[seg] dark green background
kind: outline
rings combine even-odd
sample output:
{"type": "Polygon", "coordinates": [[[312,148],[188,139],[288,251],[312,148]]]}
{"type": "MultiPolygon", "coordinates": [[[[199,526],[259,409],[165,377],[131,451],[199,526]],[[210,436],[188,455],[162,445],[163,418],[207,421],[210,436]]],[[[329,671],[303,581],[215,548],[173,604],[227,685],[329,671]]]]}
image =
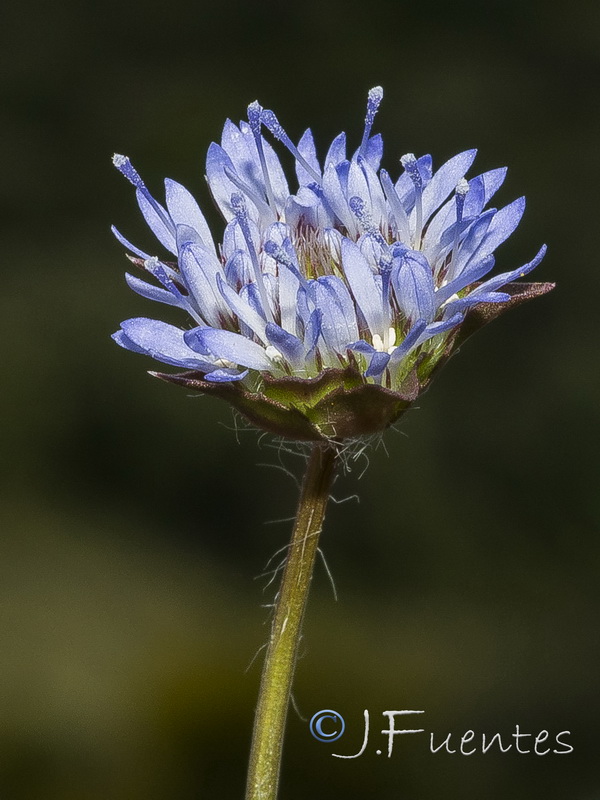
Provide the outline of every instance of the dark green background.
{"type": "Polygon", "coordinates": [[[264,524],[293,514],[296,493],[267,440],[242,431],[237,442],[228,408],[148,378],[149,361],[116,348],[108,337],[123,318],[162,312],[128,291],[122,277],[127,261],[108,229],[113,222],[142,247],[155,247],[141,222],[131,188],[109,165],[113,151],[128,153],[158,195],[164,175],[180,180],[210,206],[203,176],[204,154],[228,115],[238,120],[252,99],[276,109],[294,139],[311,124],[321,151],[342,128],[359,141],[367,88],[382,83],[387,94],[375,128],[385,133],[385,165],[395,173],[403,152],[431,152],[437,165],[463,148],[480,147],[479,170],[507,164],[510,169],[499,203],[527,193],[529,206],[520,230],[498,253],[501,271],[529,260],[545,240],[550,252],[535,276],[560,283],[556,292],[501,319],[470,342],[395,433],[375,452],[335,486],[338,498],[358,492],[361,499],[331,508],[322,543],[341,598],[335,604],[323,568],[316,573],[296,683],[296,702],[305,716],[330,707],[345,715],[349,731],[334,747],[316,742],[294,712],[289,717],[281,800],[438,800],[594,800],[600,796],[598,706],[598,303],[600,11],[597,3],[452,2],[447,4],[376,2],[233,3],[173,2],[10,2],[3,7],[0,197],[2,201],[1,367],[0,796],[7,800],[180,800],[241,798],[259,667],[245,668],[267,635],[264,580],[252,580],[289,534],[289,524],[264,524]],[[357,750],[365,707],[379,729],[386,709],[425,708],[424,727],[439,734],[465,732],[572,731],[572,755],[430,755],[424,738],[405,737],[390,760],[371,752],[351,762],[330,757],[357,750]]]}

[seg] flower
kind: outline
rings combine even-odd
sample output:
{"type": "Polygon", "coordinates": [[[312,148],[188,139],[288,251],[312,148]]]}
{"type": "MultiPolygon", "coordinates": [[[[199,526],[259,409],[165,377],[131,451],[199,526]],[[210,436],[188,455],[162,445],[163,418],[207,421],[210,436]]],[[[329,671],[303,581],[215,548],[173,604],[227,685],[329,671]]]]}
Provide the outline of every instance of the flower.
{"type": "Polygon", "coordinates": [[[526,205],[523,197],[498,210],[485,208],[505,179],[506,169],[496,169],[465,180],[477,152],[467,149],[433,172],[431,156],[403,155],[402,172],[396,182],[381,166],[383,137],[370,134],[383,94],[380,86],[369,91],[362,142],[348,159],[344,132],[335,138],[321,163],[309,128],[295,146],[273,112],[254,102],[248,108],[248,122],[225,122],[220,145],[210,144],[205,170],[210,190],[226,222],[222,244],[216,246],[203,214],[191,194],[175,180],[165,180],[166,206],[155,199],[127,157],[115,154],[113,164],[134,185],[140,210],[157,239],[177,260],[162,259],[138,249],[113,228],[116,238],[134,255],[129,258],[155,282],[127,273],[127,284],[141,296],[182,309],[194,323],[185,329],[148,317],[124,321],[114,338],[118,345],[187,371],[176,375],[153,373],[164,379],[224,397],[256,424],[288,437],[301,439],[342,438],[377,432],[392,423],[427,386],[434,371],[470,332],[508,307],[553,288],[551,284],[512,284],[538,266],[545,253],[545,245],[528,264],[490,278],[496,249],[517,228],[526,205]],[[294,155],[298,188],[292,194],[278,156],[262,133],[266,130],[294,155]]]}

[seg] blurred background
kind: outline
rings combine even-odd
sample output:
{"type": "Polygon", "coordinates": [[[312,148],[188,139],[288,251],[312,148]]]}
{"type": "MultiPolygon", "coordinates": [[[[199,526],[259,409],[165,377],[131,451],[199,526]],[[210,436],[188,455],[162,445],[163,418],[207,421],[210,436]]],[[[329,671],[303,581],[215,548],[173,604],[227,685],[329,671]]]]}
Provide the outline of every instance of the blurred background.
{"type": "MultiPolygon", "coordinates": [[[[303,716],[331,707],[346,717],[347,733],[335,746],[318,743],[294,711],[289,716],[281,799],[452,798],[598,800],[599,562],[597,464],[599,379],[597,348],[600,8],[595,2],[547,3],[506,0],[415,3],[308,0],[302,4],[148,0],[44,3],[28,0],[3,6],[0,84],[2,290],[0,294],[1,354],[0,796],[4,800],[182,800],[241,798],[261,657],[246,669],[267,636],[264,564],[287,539],[296,499],[296,486],[278,467],[280,453],[250,431],[236,433],[229,408],[149,378],[150,361],[116,348],[108,337],[126,317],[161,313],[124,286],[125,255],[108,230],[112,222],[142,248],[156,248],[140,217],[132,189],[110,165],[113,151],[128,153],[158,197],[164,175],[181,181],[199,197],[218,235],[223,225],[213,210],[203,177],[205,151],[228,117],[239,120],[252,99],[275,109],[294,140],[310,124],[322,153],[342,128],[359,143],[367,89],[381,83],[387,93],[375,126],[387,144],[384,165],[396,175],[401,154],[431,152],[437,166],[460,150],[477,145],[479,171],[509,165],[499,204],[526,193],[529,206],[519,231],[498,252],[502,272],[530,259],[545,240],[550,250],[535,279],[558,281],[557,291],[506,316],[471,340],[386,442],[336,483],[336,497],[361,496],[331,508],[322,544],[340,596],[336,604],[324,569],[316,569],[294,694],[303,716]],[[441,737],[474,729],[479,734],[571,730],[570,755],[431,755],[424,737],[404,737],[389,760],[370,751],[351,762],[330,757],[359,750],[363,709],[370,709],[374,732],[383,728],[383,709],[425,709],[423,727],[441,737]]],[[[283,453],[283,465],[298,473],[301,461],[283,453]]]]}

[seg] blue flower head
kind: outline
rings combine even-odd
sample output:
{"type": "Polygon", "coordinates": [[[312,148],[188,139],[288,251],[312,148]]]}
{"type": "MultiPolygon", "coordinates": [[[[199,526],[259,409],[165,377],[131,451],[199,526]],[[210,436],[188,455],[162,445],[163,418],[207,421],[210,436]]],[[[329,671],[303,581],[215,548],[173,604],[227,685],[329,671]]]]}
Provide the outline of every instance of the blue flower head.
{"type": "Polygon", "coordinates": [[[174,258],[153,256],[137,248],[113,228],[116,238],[132,253],[131,260],[150,280],[126,274],[128,286],[145,297],[183,310],[182,328],[146,317],[126,320],[113,338],[121,346],[186,371],[178,374],[156,374],[164,379],[226,398],[252,421],[265,429],[296,439],[346,438],[375,433],[395,421],[427,386],[434,371],[472,331],[511,306],[550,290],[551,284],[512,283],[532,271],[545,256],[545,245],[529,263],[491,278],[495,251],[517,228],[526,206],[523,197],[498,210],[486,207],[505,179],[504,167],[465,179],[477,151],[462,151],[434,172],[431,157],[406,154],[400,159],[402,170],[396,181],[381,166],[383,138],[370,132],[384,92],[377,86],[369,91],[363,136],[358,149],[348,157],[344,132],[336,137],[321,161],[309,128],[295,145],[273,112],[254,102],[248,108],[248,121],[225,123],[220,144],[210,144],[205,169],[210,190],[226,222],[222,243],[217,245],[196,200],[180,183],[165,180],[165,205],[157,202],[127,157],[115,154],[113,164],[134,185],[140,211],[159,242],[174,258]],[[277,153],[268,139],[279,141],[295,158],[296,186],[291,190],[277,153]]]}

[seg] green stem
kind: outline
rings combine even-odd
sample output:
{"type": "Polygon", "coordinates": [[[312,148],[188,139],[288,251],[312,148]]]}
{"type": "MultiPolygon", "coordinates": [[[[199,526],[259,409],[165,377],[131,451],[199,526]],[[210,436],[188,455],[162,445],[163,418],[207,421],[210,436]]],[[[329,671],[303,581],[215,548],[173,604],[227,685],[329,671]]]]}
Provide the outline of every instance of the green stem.
{"type": "Polygon", "coordinates": [[[292,538],[290,543],[280,588],[277,596],[267,652],[264,665],[255,717],[246,795],[246,800],[276,800],[286,718],[305,609],[322,525],[335,471],[336,451],[335,446],[315,444],[309,459],[302,487],[292,538]]]}

